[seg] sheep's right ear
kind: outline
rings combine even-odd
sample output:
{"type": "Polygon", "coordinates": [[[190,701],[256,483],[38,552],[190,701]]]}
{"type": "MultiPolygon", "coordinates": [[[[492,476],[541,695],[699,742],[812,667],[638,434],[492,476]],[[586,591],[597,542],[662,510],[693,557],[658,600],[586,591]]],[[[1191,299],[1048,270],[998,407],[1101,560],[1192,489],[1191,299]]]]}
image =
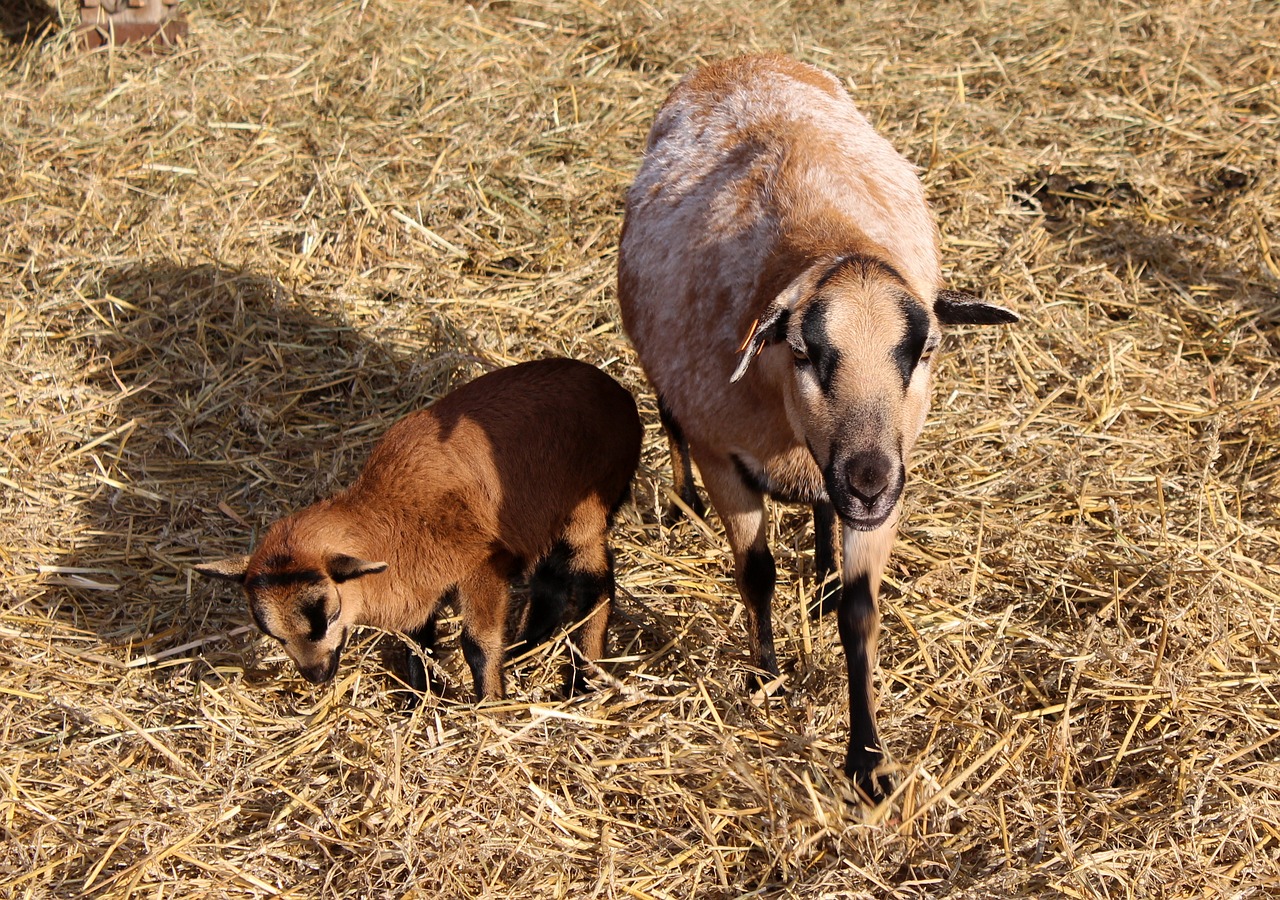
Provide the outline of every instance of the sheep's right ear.
{"type": "Polygon", "coordinates": [[[222,580],[243,583],[250,557],[246,555],[231,557],[216,561],[198,564],[193,568],[198,572],[204,575],[222,580]]]}
{"type": "Polygon", "coordinates": [[[730,379],[730,383],[735,383],[744,375],[751,362],[766,344],[772,344],[786,339],[789,318],[792,311],[811,291],[824,272],[832,266],[829,260],[810,265],[796,277],[775,297],[761,317],[754,323],[750,333],[739,348],[739,362],[730,379]]]}
{"type": "Polygon", "coordinates": [[[1020,319],[1018,314],[1007,308],[985,302],[970,294],[960,291],[943,289],[937,293],[935,301],[935,313],[939,321],[944,324],[965,325],[982,325],[1005,324],[1016,322],[1020,319]]]}

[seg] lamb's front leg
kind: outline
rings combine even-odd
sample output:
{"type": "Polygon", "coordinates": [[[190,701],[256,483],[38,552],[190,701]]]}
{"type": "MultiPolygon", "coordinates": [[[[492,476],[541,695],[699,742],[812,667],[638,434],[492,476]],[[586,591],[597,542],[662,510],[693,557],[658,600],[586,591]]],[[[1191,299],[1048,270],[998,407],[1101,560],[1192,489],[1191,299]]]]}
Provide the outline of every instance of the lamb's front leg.
{"type": "Polygon", "coordinates": [[[482,565],[458,586],[460,602],[464,621],[460,644],[471,672],[477,701],[488,699],[501,699],[505,696],[503,674],[503,665],[505,657],[507,616],[510,599],[510,587],[507,575],[510,565],[493,559],[489,564],[482,565]]]}

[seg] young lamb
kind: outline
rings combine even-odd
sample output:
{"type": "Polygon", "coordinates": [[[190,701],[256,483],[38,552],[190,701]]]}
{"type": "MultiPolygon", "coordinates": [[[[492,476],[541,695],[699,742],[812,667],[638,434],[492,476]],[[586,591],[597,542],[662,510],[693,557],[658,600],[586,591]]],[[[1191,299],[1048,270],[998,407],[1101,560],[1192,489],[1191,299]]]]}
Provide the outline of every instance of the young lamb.
{"type": "Polygon", "coordinates": [[[836,608],[848,669],[851,729],[845,771],[868,797],[877,801],[890,789],[875,724],[872,677],[879,623],[877,591],[896,531],[909,456],[928,412],[932,356],[940,340],[938,324],[1002,324],[1018,319],[1011,311],[941,288],[937,230],[914,167],[875,132],[834,77],[786,56],[747,56],[707,66],[682,79],[656,115],[639,172],[627,196],[617,287],[625,327],[656,393],[671,447],[676,491],[688,507],[702,511],[691,479],[690,454],[728,534],[753,657],[760,670],[778,675],[770,616],[776,569],[767,542],[764,496],[813,505],[818,581],[826,581],[820,610],[836,608]],[[843,543],[842,584],[832,584],[837,548],[843,543]]]}
{"type": "MultiPolygon", "coordinates": [[[[241,583],[254,619],[263,632],[279,641],[306,680],[319,684],[332,679],[351,630],[363,624],[406,633],[430,649],[441,599],[454,598],[463,618],[461,644],[479,699],[504,696],[502,670],[511,616],[510,581],[522,572],[535,567],[524,638],[535,643],[557,625],[564,610],[585,619],[578,642],[586,661],[602,657],[614,590],[613,559],[606,540],[612,517],[627,495],[639,457],[642,430],[632,395],[596,367],[564,358],[518,364],[482,376],[396,423],[374,449],[353,486],[274,523],[254,554],[196,566],[201,573],[241,583]]],[[[575,654],[566,677],[566,694],[586,688],[583,660],[575,654]]],[[[420,660],[411,653],[411,683],[426,686],[420,660]]]]}

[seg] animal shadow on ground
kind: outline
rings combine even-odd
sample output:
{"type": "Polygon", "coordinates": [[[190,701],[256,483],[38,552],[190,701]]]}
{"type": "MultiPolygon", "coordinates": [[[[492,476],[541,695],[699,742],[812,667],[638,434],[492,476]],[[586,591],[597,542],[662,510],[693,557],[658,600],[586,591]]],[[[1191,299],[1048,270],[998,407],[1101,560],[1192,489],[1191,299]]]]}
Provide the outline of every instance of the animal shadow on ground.
{"type": "MultiPolygon", "coordinates": [[[[80,528],[59,565],[70,575],[66,589],[49,592],[54,614],[98,635],[107,657],[148,666],[158,679],[198,678],[222,667],[257,682],[293,673],[286,661],[259,668],[255,654],[276,649],[259,640],[239,591],[192,575],[195,561],[249,551],[270,522],[350,483],[374,443],[392,422],[487,368],[471,350],[469,337],[438,316],[428,329],[377,342],[331,313],[309,309],[271,278],[221,267],[142,263],[109,270],[87,292],[100,321],[85,327],[91,360],[86,379],[114,397],[108,440],[82,458],[98,471],[97,486],[80,506],[80,528]]],[[[397,663],[404,661],[399,641],[384,641],[383,656],[397,663]]]]}
{"type": "MultiPolygon", "coordinates": [[[[1151,202],[1136,185],[1099,173],[1077,172],[1070,174],[1034,171],[1012,187],[1023,206],[1043,212],[1045,226],[1053,235],[1079,246],[1075,253],[1086,259],[1105,263],[1122,282],[1135,275],[1159,290],[1175,290],[1187,301],[1179,304],[1180,324],[1203,334],[1222,333],[1241,326],[1273,332],[1280,321],[1280,293],[1266,273],[1254,270],[1256,261],[1241,253],[1242,245],[1222,237],[1231,232],[1237,214],[1233,207],[1258,186],[1257,174],[1225,164],[1210,167],[1196,185],[1184,184],[1179,203],[1166,199],[1163,218],[1144,214],[1144,207],[1151,202]],[[1201,305],[1193,302],[1193,285],[1215,301],[1201,305]],[[1224,316],[1223,301],[1230,307],[1224,316]]],[[[1138,311],[1130,305],[1100,296],[1097,301],[1110,319],[1128,321],[1138,311]]]]}
{"type": "Polygon", "coordinates": [[[56,9],[42,0],[3,0],[0,4],[0,35],[11,45],[20,45],[41,39],[56,29],[59,23],[56,9]]]}
{"type": "MultiPolygon", "coordinates": [[[[1254,482],[1253,505],[1274,501],[1263,474],[1278,461],[1274,443],[1261,437],[1275,420],[1273,411],[1249,398],[1271,379],[1273,355],[1280,351],[1280,291],[1268,269],[1276,260],[1265,261],[1257,249],[1265,244],[1250,226],[1241,238],[1240,222],[1253,220],[1251,207],[1267,188],[1258,172],[1206,160],[1199,176],[1175,173],[1168,178],[1179,193],[1152,200],[1132,184],[1102,174],[1077,171],[1069,176],[1035,171],[1012,188],[1026,208],[1042,211],[1046,230],[1072,247],[1069,254],[1087,270],[1103,265],[1114,278],[1074,288],[1088,291],[1088,302],[1123,330],[1133,324],[1133,334],[1150,345],[1153,334],[1198,374],[1217,414],[1189,423],[1216,448],[1218,472],[1254,482]],[[1149,296],[1112,287],[1137,281],[1149,296]]],[[[1096,365],[1096,360],[1084,360],[1084,371],[1096,365]]],[[[1198,470],[1176,473],[1196,477],[1198,470]]]]}

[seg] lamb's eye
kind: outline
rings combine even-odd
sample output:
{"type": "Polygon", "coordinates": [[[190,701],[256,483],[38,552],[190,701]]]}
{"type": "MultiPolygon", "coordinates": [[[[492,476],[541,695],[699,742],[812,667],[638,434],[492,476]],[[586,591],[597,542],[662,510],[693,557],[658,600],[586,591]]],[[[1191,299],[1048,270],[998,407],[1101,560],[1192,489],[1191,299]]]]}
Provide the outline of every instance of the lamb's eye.
{"type": "Polygon", "coordinates": [[[327,623],[328,626],[332,626],[336,622],[339,617],[341,613],[341,606],[335,609],[333,613],[328,616],[327,623]]]}
{"type": "Polygon", "coordinates": [[[924,363],[930,361],[938,347],[938,341],[930,341],[923,349],[919,362],[924,363]]]}
{"type": "Polygon", "coordinates": [[[797,366],[806,366],[811,364],[811,360],[804,348],[793,345],[789,345],[792,352],[794,361],[797,366]]]}

